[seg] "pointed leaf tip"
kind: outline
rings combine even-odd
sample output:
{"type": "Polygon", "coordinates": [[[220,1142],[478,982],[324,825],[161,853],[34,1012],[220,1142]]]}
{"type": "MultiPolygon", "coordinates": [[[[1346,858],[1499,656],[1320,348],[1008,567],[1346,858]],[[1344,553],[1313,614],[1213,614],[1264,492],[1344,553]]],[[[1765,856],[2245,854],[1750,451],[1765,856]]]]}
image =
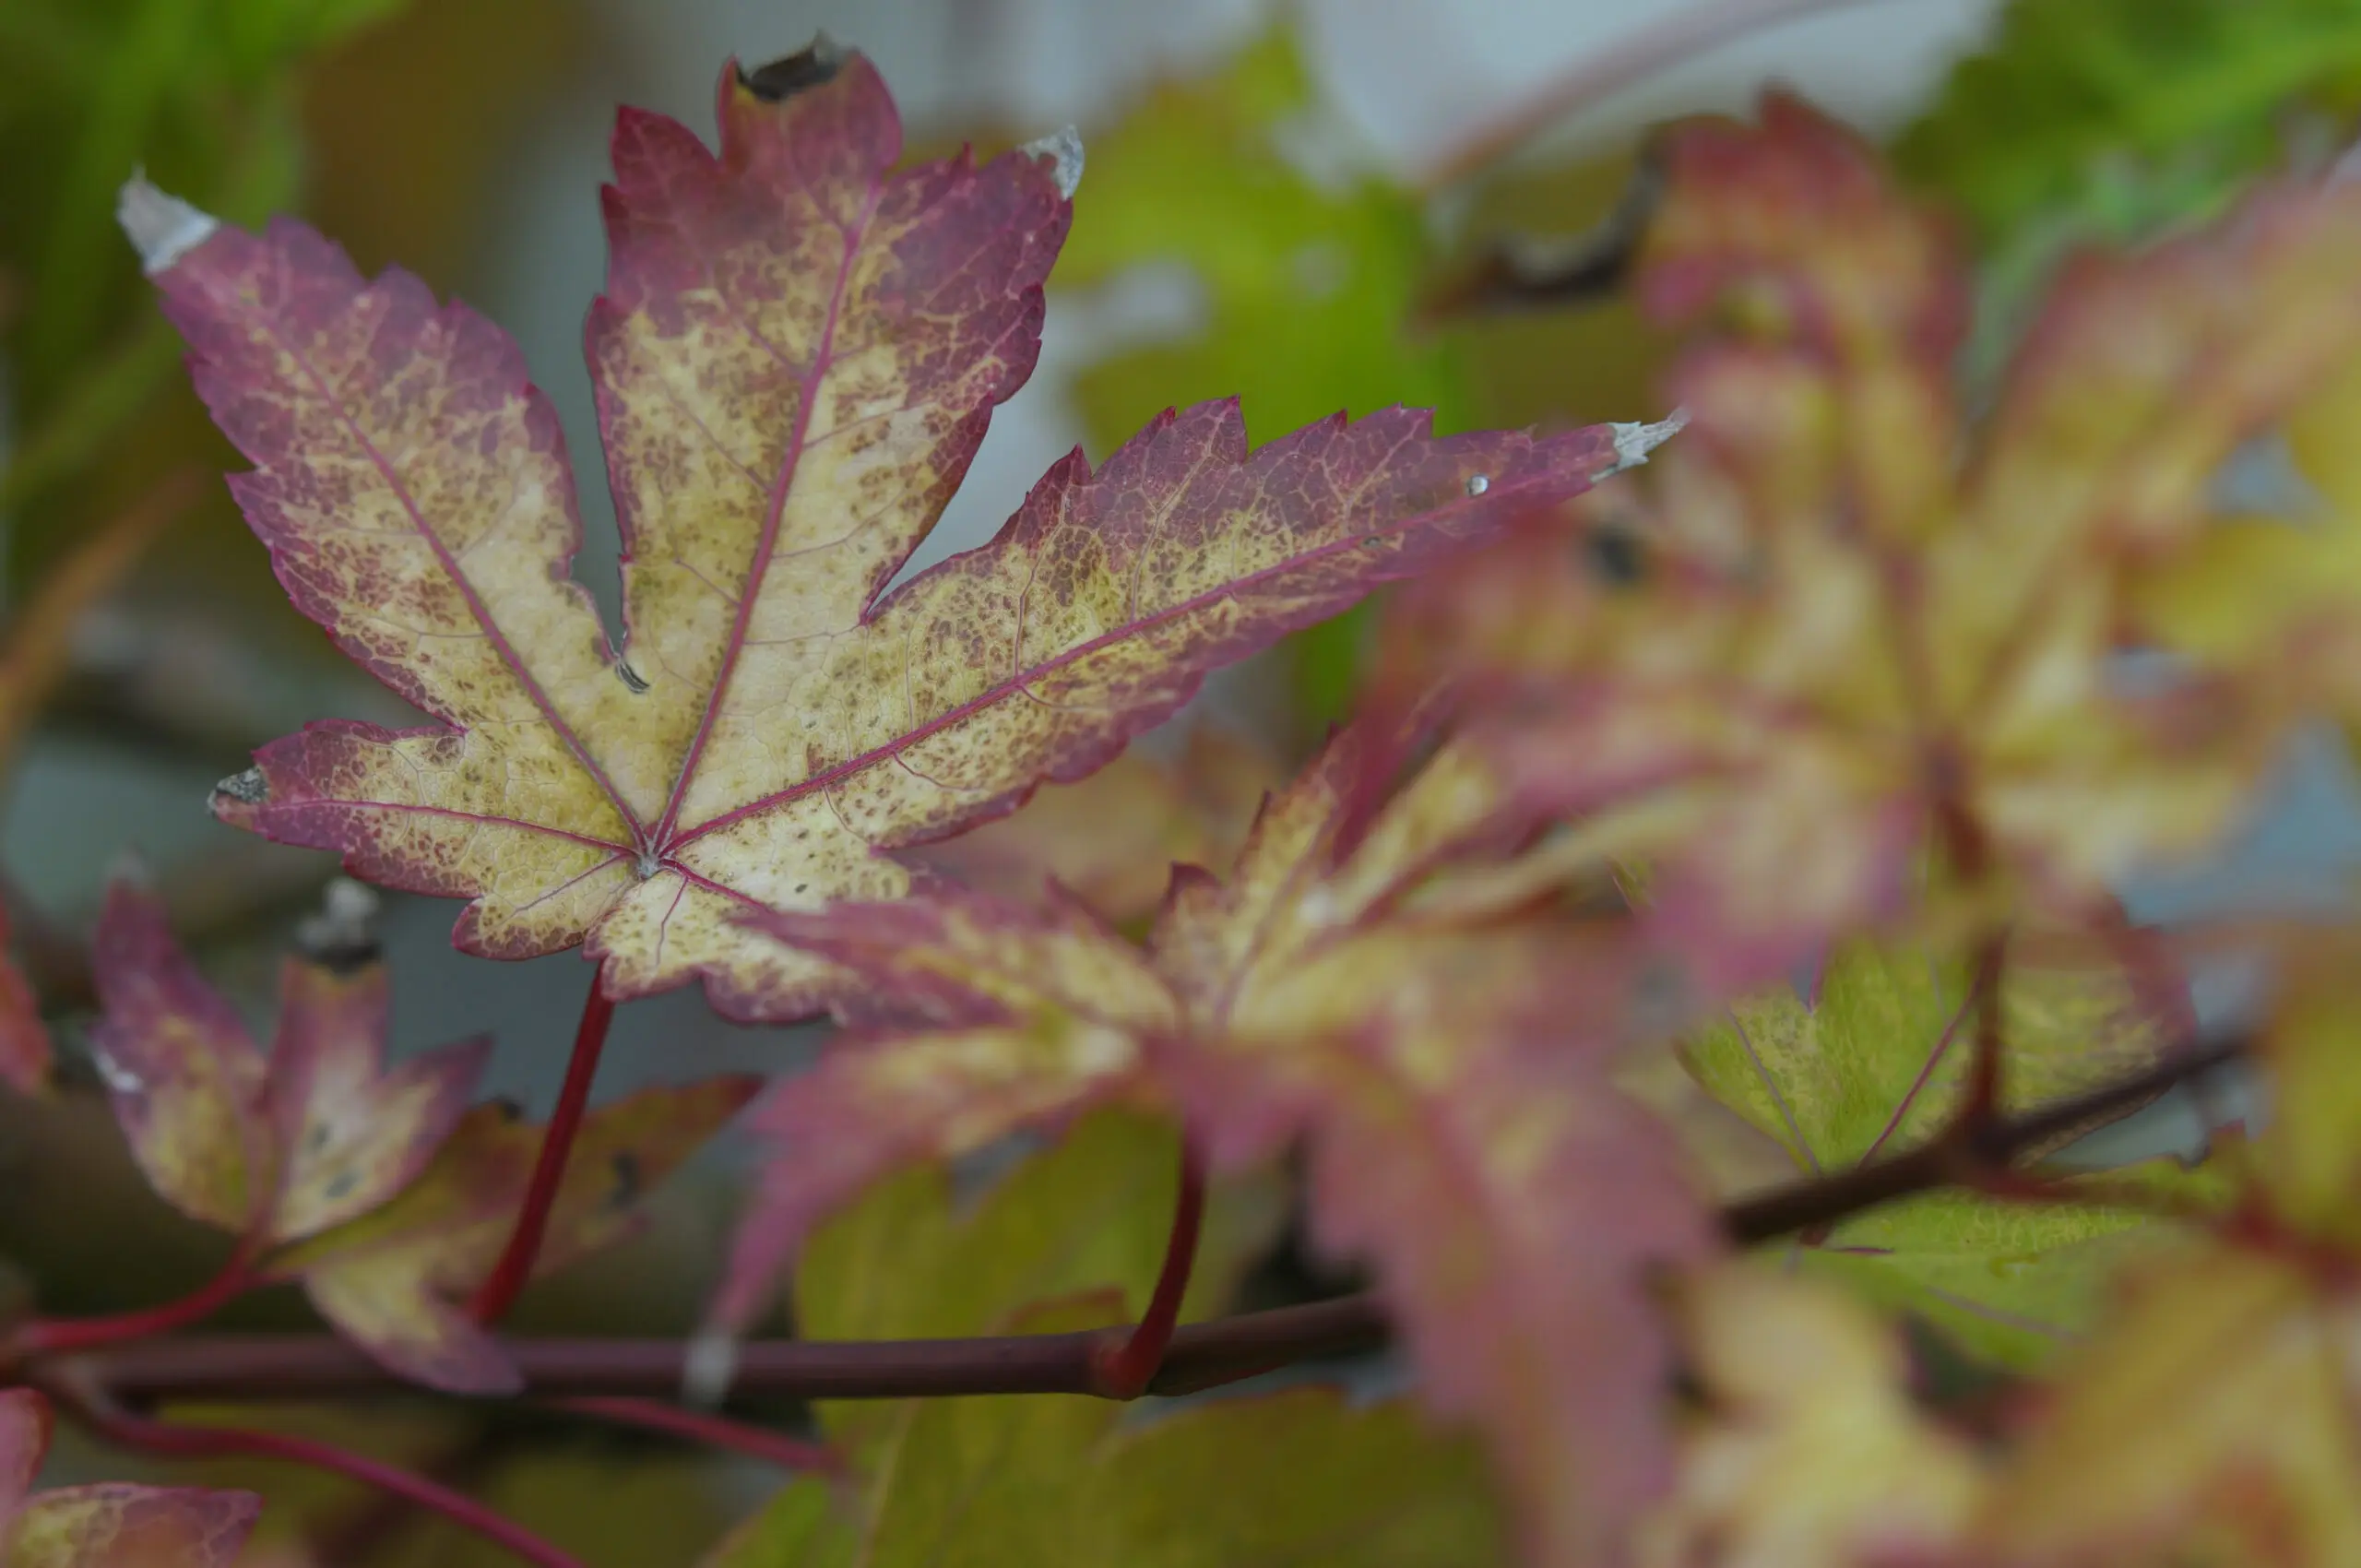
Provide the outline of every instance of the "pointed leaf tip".
{"type": "Polygon", "coordinates": [[[116,210],[119,223],[139,255],[144,271],[151,277],[170,269],[182,256],[209,237],[218,226],[218,220],[148,183],[142,172],[136,172],[120,190],[116,210]]]}
{"type": "Polygon", "coordinates": [[[267,802],[269,793],[267,779],[260,767],[254,767],[226,778],[217,783],[213,792],[215,797],[241,804],[260,804],[267,802]]]}
{"type": "Polygon", "coordinates": [[[1085,148],[1076,127],[1070,124],[1054,133],[1025,144],[1019,150],[1028,157],[1050,160],[1052,164],[1052,176],[1062,197],[1071,201],[1078,185],[1085,168],[1085,148]]]}
{"type": "Polygon", "coordinates": [[[1685,428],[1690,420],[1687,410],[1678,408],[1663,420],[1652,422],[1615,422],[1610,424],[1616,457],[1614,464],[1595,477],[1600,480],[1646,463],[1654,450],[1685,428]]]}

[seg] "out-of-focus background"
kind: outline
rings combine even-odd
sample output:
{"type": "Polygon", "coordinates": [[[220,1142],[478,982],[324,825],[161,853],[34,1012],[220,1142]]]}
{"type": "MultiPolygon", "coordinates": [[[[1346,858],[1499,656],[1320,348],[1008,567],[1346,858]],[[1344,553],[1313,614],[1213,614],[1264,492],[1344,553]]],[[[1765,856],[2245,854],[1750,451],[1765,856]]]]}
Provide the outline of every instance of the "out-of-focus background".
{"type": "MultiPolygon", "coordinates": [[[[1647,127],[1686,112],[1742,112],[1767,81],[1786,82],[1897,148],[1909,177],[1963,208],[1987,314],[1963,374],[1987,377],[2033,286],[2080,239],[2139,240],[2205,213],[2254,170],[2319,161],[2343,142],[2361,71],[2361,6],[2314,0],[0,0],[0,602],[19,614],[86,542],[142,506],[172,518],[136,569],[56,640],[55,689],[15,754],[0,849],[21,950],[45,994],[74,994],[72,943],[126,850],[144,860],[212,974],[264,1016],[278,947],[334,867],[215,825],[205,794],[255,746],[321,716],[402,722],[406,714],[289,608],[219,481],[237,461],[209,429],[111,216],[116,185],[134,169],[233,220],[299,210],[373,269],[398,261],[508,327],[565,419],[587,512],[578,575],[613,614],[614,544],[578,341],[604,263],[596,199],[614,105],[651,106],[710,135],[714,82],[727,58],[759,64],[826,32],[870,53],[899,99],[913,152],[1012,144],[1074,122],[1089,149],[1073,243],[1054,277],[1041,371],[997,417],[975,469],[918,564],[984,540],[1052,459],[1079,441],[1097,457],[1163,405],[1240,392],[1258,441],[1341,407],[1433,404],[1444,426],[1653,418],[1662,344],[1612,295],[1514,317],[1424,321],[1436,285],[1495,242],[1581,235],[1611,211],[1647,127]],[[2001,65],[1953,72],[1964,58],[2005,40],[2001,65]]],[[[0,1102],[0,1254],[37,1270],[53,1307],[88,1309],[155,1298],[203,1269],[210,1244],[140,1193],[95,1101],[77,1118],[0,1102]]],[[[500,1039],[491,1087],[545,1106],[588,977],[574,954],[503,967],[451,951],[452,904],[393,899],[385,910],[400,1050],[489,1029],[500,1039]]],[[[2130,892],[2136,912],[2165,916],[2230,901],[2341,898],[2361,843],[2340,750],[2291,760],[2284,787],[2225,863],[2130,892]]],[[[728,1212],[726,1159],[673,1194],[641,1250],[541,1299],[542,1321],[651,1332],[690,1322],[728,1212]]],[[[795,1061],[807,1037],[725,1027],[688,991],[621,1011],[603,1088],[795,1061]]],[[[1350,637],[1286,651],[1214,686],[1205,701],[1283,754],[1333,712],[1349,681],[1350,637]]],[[[563,1536],[677,1480],[679,1508],[716,1507],[703,1482],[622,1468],[563,1536]]],[[[2225,481],[2265,500],[2291,480],[2265,451],[2225,481]]]]}

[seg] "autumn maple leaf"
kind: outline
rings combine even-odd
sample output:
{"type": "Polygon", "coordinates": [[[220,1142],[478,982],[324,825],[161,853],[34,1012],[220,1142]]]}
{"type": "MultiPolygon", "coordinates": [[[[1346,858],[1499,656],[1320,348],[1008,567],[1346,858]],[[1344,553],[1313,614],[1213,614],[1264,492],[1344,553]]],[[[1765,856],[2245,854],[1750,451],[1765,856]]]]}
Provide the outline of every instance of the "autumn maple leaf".
{"type": "Polygon", "coordinates": [[[1492,751],[1529,802],[1579,819],[1597,854],[1647,859],[1655,872],[1645,925],[1711,988],[1749,989],[1780,979],[1846,932],[1918,918],[1947,945],[2009,908],[2070,929],[2094,924],[2125,875],[2209,846],[2250,793],[2296,715],[2288,681],[2234,660],[2193,660],[2136,677],[2120,659],[2137,579],[2155,564],[2206,551],[2211,478],[2229,453],[2353,361],[2361,339],[2361,188],[2288,184],[2261,191],[2217,226],[2130,257],[2086,257],[2067,271],[1986,419],[1969,422],[1952,391],[1952,365],[1966,319],[1967,280],[1940,220],[1899,197],[1861,140],[1793,100],[1773,94],[1756,128],[1714,120],[1679,127],[1665,139],[1666,196],[1640,255],[1639,296],[1667,323],[1715,319],[1669,377],[1691,427],[1653,470],[1653,488],[1584,497],[1579,516],[1416,585],[1387,643],[1397,680],[1460,676],[1495,713],[1492,751]]]}
{"type": "Polygon", "coordinates": [[[1750,1264],[1725,1263],[1681,1282],[1675,1311],[1703,1410],[1683,1440],[1678,1479],[1670,1495],[1652,1507],[1634,1531],[1632,1560],[1641,1568],[1691,1568],[1705,1563],[1822,1568],[1875,1568],[1880,1564],[1952,1562],[1987,1492],[1986,1475],[1968,1442],[1928,1420],[1909,1397],[1906,1360],[1899,1333],[1838,1291],[1750,1264]]]}
{"type": "Polygon", "coordinates": [[[49,1445],[53,1417],[46,1398],[29,1388],[0,1389],[0,1560],[13,1568],[230,1568],[259,1516],[263,1500],[249,1491],[191,1488],[165,1488],[112,1481],[33,1491],[30,1491],[49,1445]]]}
{"type": "Polygon", "coordinates": [[[489,1039],[465,1041],[415,1056],[389,1074],[383,1060],[389,999],[386,970],[365,949],[325,961],[292,956],[281,966],[278,1035],[267,1058],[230,1003],[206,982],[172,936],[161,901],[132,881],[119,880],[109,890],[93,944],[93,973],[103,1013],[91,1033],[90,1049],[131,1149],[154,1190],[191,1217],[267,1244],[300,1239],[372,1208],[413,1180],[457,1124],[490,1055],[489,1039]]]}
{"type": "MultiPolygon", "coordinates": [[[[502,1103],[468,1106],[491,1041],[469,1040],[385,1065],[389,990],[385,968],[346,920],[329,924],[330,945],[283,964],[276,1041],[266,1058],[225,998],[206,983],[171,934],[160,902],[130,882],[111,888],[93,947],[93,972],[102,1008],[90,1046],[132,1152],[155,1191],[193,1218],[239,1235],[240,1248],[217,1294],[278,1279],[300,1279],[318,1310],[356,1343],[401,1373],[435,1385],[475,1393],[514,1389],[517,1377],[491,1335],[450,1303],[488,1274],[512,1224],[541,1134],[502,1103]]],[[[590,1113],[538,1264],[544,1272],[610,1241],[630,1224],[638,1198],[750,1099],[759,1080],[734,1076],[630,1096],[590,1113]]]]}
{"type": "Polygon", "coordinates": [[[1264,796],[1281,778],[1277,764],[1259,745],[1208,725],[1192,729],[1180,755],[1168,761],[1130,750],[1082,781],[1042,789],[1015,814],[907,856],[972,887],[1027,898],[1051,880],[1118,927],[1152,916],[1163,894],[1172,863],[1227,864],[1241,843],[1264,796]]]}
{"type": "Polygon", "coordinates": [[[1435,1405],[1483,1425],[1514,1480],[1534,1549],[1548,1561],[1584,1562],[1657,1468],[1661,1329],[1640,1284],[1643,1264],[1703,1254],[1714,1235],[1671,1139],[1610,1086],[1612,1049],[1645,1025],[1614,943],[1583,940],[1556,920],[1477,926],[1464,905],[1444,921],[1419,918],[1418,891],[1456,851],[1497,841],[1499,797],[1464,754],[1446,747],[1345,848],[1370,736],[1350,731],[1264,808],[1227,880],[1183,867],[1142,952],[1075,905],[1013,905],[968,890],[765,920],[765,929],[869,977],[878,1006],[932,1015],[939,1028],[841,1039],[813,1073],[784,1082],[753,1123],[777,1145],[716,1312],[725,1324],[744,1323],[811,1223],[896,1164],[955,1154],[1110,1099],[1174,1103],[1217,1167],[1252,1162],[1300,1137],[1309,1145],[1314,1235],[1333,1253],[1374,1258],[1435,1405]]]}
{"type": "Polygon", "coordinates": [[[737,1017],[807,1015],[830,990],[820,961],[746,931],[743,912],[900,896],[908,873],[877,851],[938,837],[1011,808],[1041,780],[1079,778],[1189,696],[1207,669],[1248,653],[1532,508],[1576,493],[1619,459],[1611,431],[1431,436],[1427,415],[1399,409],[1318,423],[1249,454],[1234,402],[1166,413],[1092,471],[1078,451],[1051,469],[992,542],[891,586],[960,483],[991,414],[1034,368],[1045,278],[1066,231],[1082,153],[1069,134],[974,167],[967,155],[892,172],[901,138],[891,98],[863,58],[821,47],[752,73],[724,71],[718,157],[674,121],[625,110],[614,133],[608,290],[591,310],[587,349],[623,537],[628,640],[619,657],[568,569],[580,532],[557,422],[504,333],[397,270],[366,284],[336,248],[291,220],[243,234],[135,183],[124,216],[190,349],[196,387],[256,469],[231,483],[293,600],[364,667],[439,722],[403,733],[333,721],[272,744],[214,797],[222,818],[285,841],[334,849],[369,881],[470,900],[454,939],[470,952],[517,958],[586,943],[614,998],[705,979],[715,1004],[737,1017]]]}

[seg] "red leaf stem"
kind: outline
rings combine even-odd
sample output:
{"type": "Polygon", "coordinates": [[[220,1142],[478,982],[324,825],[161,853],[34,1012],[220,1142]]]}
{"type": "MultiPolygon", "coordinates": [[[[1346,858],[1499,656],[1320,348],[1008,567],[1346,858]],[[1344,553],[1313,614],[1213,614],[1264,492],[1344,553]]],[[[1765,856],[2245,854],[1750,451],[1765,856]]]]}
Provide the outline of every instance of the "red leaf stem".
{"type": "Polygon", "coordinates": [[[197,1458],[245,1455],[282,1460],[336,1473],[433,1511],[540,1568],[586,1568],[575,1558],[473,1500],[413,1472],[315,1440],[290,1434],[244,1429],[173,1424],[133,1415],[94,1400],[69,1397],[64,1402],[99,1436],[123,1446],[165,1455],[197,1458]]]}
{"type": "Polygon", "coordinates": [[[17,1330],[9,1348],[18,1357],[64,1353],[146,1338],[198,1324],[243,1294],[255,1283],[251,1270],[255,1250],[251,1239],[242,1241],[214,1277],[185,1296],[158,1305],[112,1314],[77,1319],[32,1319],[17,1330]]]}
{"type": "Polygon", "coordinates": [[[665,1434],[751,1456],[784,1469],[836,1472],[842,1469],[842,1456],[825,1443],[791,1437],[728,1418],[650,1399],[604,1396],[576,1396],[548,1400],[549,1406],[620,1425],[665,1434]]]}
{"type": "Polygon", "coordinates": [[[1092,1364],[1098,1391],[1107,1397],[1129,1400],[1146,1392],[1162,1365],[1174,1333],[1190,1278],[1201,1230],[1207,1175],[1203,1151],[1192,1139],[1183,1138],[1175,1212],[1159,1276],[1145,1314],[1120,1343],[1106,1341],[1093,1351],[1092,1364]]]}
{"type": "Polygon", "coordinates": [[[479,1324],[492,1324],[504,1318],[531,1276],[575,1139],[582,1123],[614,1009],[597,973],[593,972],[557,1104],[542,1141],[517,1219],[503,1254],[472,1298],[468,1310],[479,1324]]]}

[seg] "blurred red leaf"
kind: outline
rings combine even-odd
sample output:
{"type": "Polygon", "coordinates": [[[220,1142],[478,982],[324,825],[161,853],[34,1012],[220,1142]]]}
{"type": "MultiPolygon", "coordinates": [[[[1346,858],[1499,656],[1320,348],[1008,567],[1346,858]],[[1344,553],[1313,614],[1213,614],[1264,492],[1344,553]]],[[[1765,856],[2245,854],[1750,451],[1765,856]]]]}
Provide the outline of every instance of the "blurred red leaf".
{"type": "Polygon", "coordinates": [[[231,1568],[260,1513],[261,1499],[250,1492],[192,1488],[164,1488],[113,1482],[65,1487],[36,1493],[30,1490],[49,1443],[52,1418],[47,1401],[32,1389],[0,1389],[0,1559],[13,1568],[231,1568]]]}

